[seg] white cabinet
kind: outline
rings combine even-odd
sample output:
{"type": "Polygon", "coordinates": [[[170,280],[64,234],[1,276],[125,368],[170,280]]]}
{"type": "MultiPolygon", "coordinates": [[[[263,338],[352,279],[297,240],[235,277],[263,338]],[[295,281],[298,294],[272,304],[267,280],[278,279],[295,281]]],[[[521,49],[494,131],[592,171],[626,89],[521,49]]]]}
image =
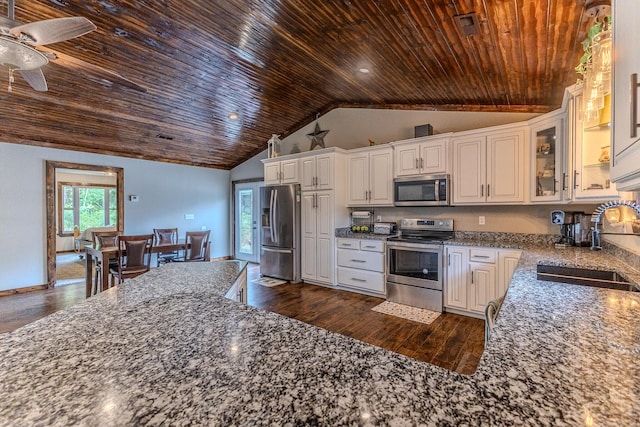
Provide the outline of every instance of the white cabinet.
{"type": "MultiPolygon", "coordinates": [[[[610,151],[611,139],[611,130],[608,122],[601,123],[597,120],[591,121],[583,121],[581,112],[582,100],[582,89],[578,88],[575,92],[575,105],[573,111],[576,129],[573,144],[573,169],[572,184],[573,200],[583,200],[587,201],[608,200],[618,197],[616,185],[611,183],[610,151]]],[[[610,110],[610,102],[607,98],[607,110],[610,110]]]]}
{"type": "Polygon", "coordinates": [[[245,267],[236,280],[226,293],[225,297],[235,301],[247,304],[247,270],[245,267]]]}
{"type": "Polygon", "coordinates": [[[565,137],[564,120],[565,115],[563,111],[559,111],[547,115],[539,120],[530,121],[531,160],[530,169],[530,197],[532,202],[556,202],[564,200],[566,190],[568,186],[566,165],[564,152],[568,142],[565,137]]]}
{"type": "Polygon", "coordinates": [[[264,166],[264,177],[265,185],[273,185],[297,183],[299,182],[299,161],[298,157],[293,159],[278,160],[270,159],[263,160],[264,166]]]}
{"type": "Polygon", "coordinates": [[[380,240],[339,238],[337,241],[337,279],[338,285],[362,293],[380,296],[386,295],[385,278],[386,265],[385,258],[385,242],[380,240]]]}
{"type": "Polygon", "coordinates": [[[504,295],[512,278],[520,256],[520,251],[514,250],[461,246],[446,246],[445,310],[482,318],[487,303],[504,295]]]}
{"type": "Polygon", "coordinates": [[[317,190],[325,190],[334,188],[335,153],[326,153],[302,158],[300,161],[302,173],[301,185],[302,191],[317,190]]]}
{"type": "Polygon", "coordinates": [[[348,182],[347,189],[347,206],[393,206],[393,149],[389,146],[380,148],[376,147],[363,150],[354,150],[347,155],[348,182]]]}
{"type": "Polygon", "coordinates": [[[306,192],[302,194],[302,212],[301,225],[302,231],[301,235],[302,271],[302,280],[332,285],[334,280],[334,235],[335,231],[334,220],[334,193],[330,191],[321,191],[319,192],[306,192]]]}
{"type": "Polygon", "coordinates": [[[440,135],[436,137],[432,136],[414,139],[409,141],[401,141],[393,143],[395,163],[395,177],[423,174],[442,174],[448,172],[448,155],[450,136],[448,133],[446,136],[440,135]]]}
{"type": "Polygon", "coordinates": [[[640,2],[634,1],[614,0],[612,4],[613,8],[613,56],[615,60],[613,68],[613,123],[612,156],[613,165],[611,173],[611,182],[616,182],[619,190],[630,191],[640,191],[640,129],[636,126],[640,117],[638,113],[640,94],[638,86],[633,84],[632,80],[634,76],[640,82],[640,53],[637,46],[640,35],[640,2]],[[634,111],[635,120],[631,117],[634,111]]]}
{"type": "Polygon", "coordinates": [[[453,143],[453,204],[472,204],[525,202],[525,171],[526,125],[519,125],[508,129],[495,129],[454,136],[453,143]]]}

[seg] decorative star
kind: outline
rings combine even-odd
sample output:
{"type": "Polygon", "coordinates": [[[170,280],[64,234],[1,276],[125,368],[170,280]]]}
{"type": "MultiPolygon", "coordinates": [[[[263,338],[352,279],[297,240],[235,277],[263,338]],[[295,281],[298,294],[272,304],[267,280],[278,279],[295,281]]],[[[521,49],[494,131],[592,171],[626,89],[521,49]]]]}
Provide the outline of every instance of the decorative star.
{"type": "Polygon", "coordinates": [[[324,138],[329,132],[329,130],[321,130],[318,123],[316,123],[313,133],[307,134],[307,136],[312,142],[309,151],[312,151],[316,146],[321,148],[325,148],[324,138]]]}

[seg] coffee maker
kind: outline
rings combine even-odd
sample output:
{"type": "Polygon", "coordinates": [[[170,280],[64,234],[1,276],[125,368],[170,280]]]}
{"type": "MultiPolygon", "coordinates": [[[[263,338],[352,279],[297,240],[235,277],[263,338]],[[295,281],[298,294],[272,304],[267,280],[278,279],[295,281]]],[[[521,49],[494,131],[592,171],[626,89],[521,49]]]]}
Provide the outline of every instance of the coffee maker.
{"type": "Polygon", "coordinates": [[[574,245],[573,230],[573,217],[572,213],[559,210],[555,210],[551,212],[551,220],[552,224],[560,225],[561,238],[556,245],[574,245]]]}
{"type": "Polygon", "coordinates": [[[560,226],[561,240],[555,245],[564,246],[568,245],[573,246],[590,246],[590,230],[591,226],[590,219],[590,215],[588,215],[583,212],[567,212],[559,210],[551,211],[551,222],[560,226]]]}

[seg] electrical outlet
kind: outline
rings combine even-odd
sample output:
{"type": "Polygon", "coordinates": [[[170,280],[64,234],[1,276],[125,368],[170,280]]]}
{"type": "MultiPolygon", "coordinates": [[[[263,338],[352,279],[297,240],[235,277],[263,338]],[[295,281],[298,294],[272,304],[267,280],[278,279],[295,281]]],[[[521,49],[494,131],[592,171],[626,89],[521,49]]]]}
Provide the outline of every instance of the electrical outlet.
{"type": "Polygon", "coordinates": [[[479,216],[479,225],[485,225],[485,216],[479,216]]]}
{"type": "Polygon", "coordinates": [[[378,215],[376,219],[377,222],[381,222],[382,220],[382,216],[380,215],[378,215]]]}

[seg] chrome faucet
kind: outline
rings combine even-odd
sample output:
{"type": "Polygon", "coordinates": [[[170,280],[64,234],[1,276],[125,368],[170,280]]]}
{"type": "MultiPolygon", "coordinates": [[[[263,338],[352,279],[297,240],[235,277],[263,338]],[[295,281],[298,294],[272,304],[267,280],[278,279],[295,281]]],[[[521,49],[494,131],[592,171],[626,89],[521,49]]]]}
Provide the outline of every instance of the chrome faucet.
{"type": "Polygon", "coordinates": [[[623,206],[629,207],[635,211],[637,217],[640,217],[640,206],[636,201],[620,200],[615,200],[604,203],[595,209],[592,215],[591,220],[594,224],[591,230],[591,250],[601,250],[601,240],[599,227],[601,215],[608,209],[623,206]]]}

